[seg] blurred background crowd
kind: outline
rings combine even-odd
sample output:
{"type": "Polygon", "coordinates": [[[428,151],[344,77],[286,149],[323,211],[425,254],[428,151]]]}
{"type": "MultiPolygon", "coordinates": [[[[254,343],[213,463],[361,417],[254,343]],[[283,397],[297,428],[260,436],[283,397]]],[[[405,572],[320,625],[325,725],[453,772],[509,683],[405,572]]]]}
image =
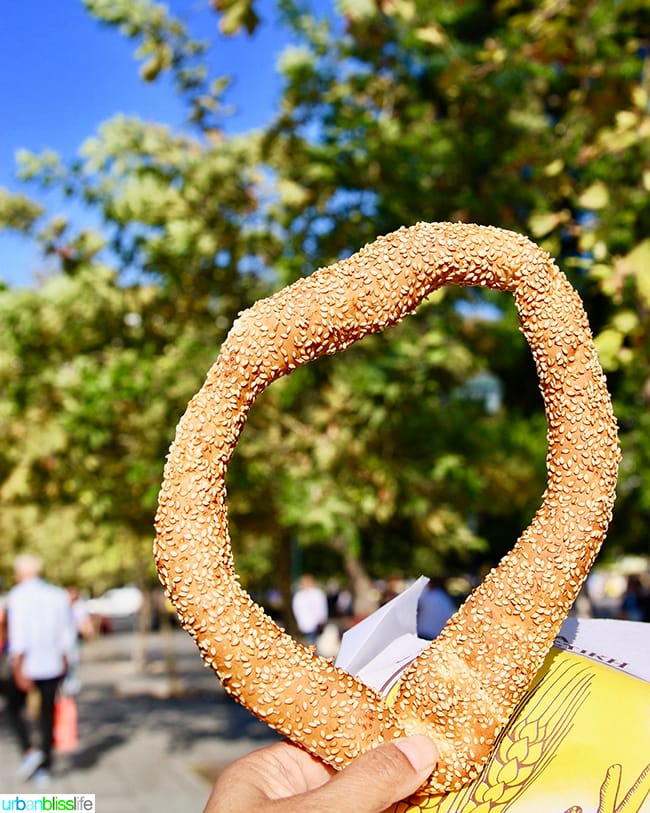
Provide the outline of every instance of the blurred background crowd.
{"type": "MultiPolygon", "coordinates": [[[[114,588],[99,598],[86,598],[74,587],[56,586],[44,579],[41,559],[30,554],[20,554],[14,562],[14,584],[6,595],[0,596],[0,722],[14,745],[15,781],[29,784],[30,788],[48,788],[58,779],[69,782],[80,762],[79,711],[77,697],[81,702],[82,729],[87,732],[94,721],[84,719],[87,712],[82,675],[89,661],[97,660],[102,672],[124,649],[126,640],[135,679],[144,678],[146,690],[138,689],[140,700],[152,691],[151,676],[158,674],[166,683],[159,707],[162,712],[167,697],[193,696],[200,689],[196,671],[201,661],[196,649],[191,652],[189,676],[181,677],[177,652],[186,650],[173,608],[159,588],[144,592],[132,585],[114,588]],[[117,645],[85,652],[89,641],[117,638],[117,645]],[[162,641],[163,654],[151,661],[148,651],[153,641],[162,641]]],[[[333,577],[320,582],[311,573],[303,573],[293,584],[290,605],[284,605],[281,592],[275,587],[256,597],[278,623],[325,658],[336,659],[344,634],[373,610],[385,606],[413,584],[413,579],[393,578],[372,581],[364,595],[358,598],[350,587],[333,577]]],[[[650,596],[647,561],[645,571],[628,573],[624,567],[597,569],[590,575],[571,612],[581,618],[613,618],[644,622],[650,621],[650,596]]],[[[471,579],[433,576],[420,594],[411,632],[426,640],[435,639],[467,594],[471,579]]],[[[101,703],[110,720],[117,687],[101,703]]],[[[214,678],[207,696],[212,697],[218,685],[214,678]]],[[[625,567],[639,566],[642,560],[628,560],[625,567]]]]}
{"type": "MultiPolygon", "coordinates": [[[[332,658],[337,654],[341,636],[352,626],[411,586],[416,578],[392,577],[374,580],[368,585],[366,593],[357,600],[349,585],[335,577],[315,576],[307,572],[293,583],[290,604],[285,607],[280,589],[271,588],[263,592],[254,592],[253,596],[276,622],[293,633],[304,644],[316,646],[319,653],[332,658]]],[[[111,589],[97,598],[88,597],[73,586],[66,586],[73,622],[81,641],[112,633],[135,632],[144,634],[178,626],[175,611],[159,586],[145,592],[132,584],[111,589]]],[[[609,566],[596,567],[587,580],[570,614],[579,618],[609,618],[648,622],[650,618],[650,561],[636,556],[609,566]]],[[[425,597],[420,603],[418,634],[425,639],[433,639],[477,583],[477,577],[461,575],[453,577],[433,576],[429,578],[429,588],[437,597],[436,606],[429,608],[425,597]]],[[[6,658],[8,643],[6,619],[7,594],[0,594],[0,647],[6,658]]]]}

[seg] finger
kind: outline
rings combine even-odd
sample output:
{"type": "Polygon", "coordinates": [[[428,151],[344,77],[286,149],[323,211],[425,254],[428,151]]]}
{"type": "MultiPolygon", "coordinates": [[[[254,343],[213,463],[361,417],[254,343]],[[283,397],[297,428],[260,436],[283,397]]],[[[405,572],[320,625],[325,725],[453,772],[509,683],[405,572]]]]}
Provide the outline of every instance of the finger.
{"type": "Polygon", "coordinates": [[[383,744],[360,756],[325,785],[309,794],[310,810],[336,810],[340,813],[379,813],[393,803],[405,798],[418,789],[434,769],[438,759],[438,748],[428,737],[417,735],[383,744]]]}
{"type": "Polygon", "coordinates": [[[265,810],[269,801],[292,797],[314,789],[324,784],[334,771],[319,760],[294,744],[284,741],[250,753],[226,767],[217,780],[203,813],[234,813],[265,810]]]}

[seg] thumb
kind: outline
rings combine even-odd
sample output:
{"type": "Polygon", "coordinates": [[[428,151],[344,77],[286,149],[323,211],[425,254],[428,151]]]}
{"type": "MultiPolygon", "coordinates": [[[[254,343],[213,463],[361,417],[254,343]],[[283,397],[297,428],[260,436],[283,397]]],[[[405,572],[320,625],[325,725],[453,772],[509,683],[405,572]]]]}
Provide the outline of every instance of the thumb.
{"type": "Polygon", "coordinates": [[[438,759],[438,747],[426,736],[416,735],[410,737],[383,744],[363,754],[332,778],[326,785],[314,792],[314,796],[321,796],[333,809],[343,813],[379,813],[395,802],[402,800],[418,789],[434,769],[438,759]]]}

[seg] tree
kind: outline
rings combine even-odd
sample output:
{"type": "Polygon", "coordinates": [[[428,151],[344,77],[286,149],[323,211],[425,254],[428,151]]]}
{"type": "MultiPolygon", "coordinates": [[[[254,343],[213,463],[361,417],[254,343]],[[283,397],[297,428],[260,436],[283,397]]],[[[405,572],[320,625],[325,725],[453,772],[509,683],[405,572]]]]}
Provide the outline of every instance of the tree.
{"type": "MultiPolygon", "coordinates": [[[[625,456],[612,552],[646,550],[645,462],[650,456],[644,419],[648,388],[647,317],[649,75],[650,16],[642,0],[549,3],[400,0],[340,0],[339,11],[320,17],[293,0],[276,4],[294,41],[281,58],[283,97],[275,120],[263,133],[226,134],[228,78],[209,76],[205,48],[163,4],[87,0],[88,11],[135,41],[145,82],[169,73],[186,105],[188,125],[175,133],[166,125],[118,116],[103,125],[68,166],[55,153],[21,155],[21,176],[37,185],[56,186],[97,211],[101,227],[75,231],[63,215],[47,216],[35,200],[5,191],[0,194],[0,224],[32,236],[57,272],[37,291],[0,293],[4,357],[0,431],[7,442],[0,458],[4,535],[16,545],[37,540],[45,520],[55,529],[73,570],[97,586],[147,566],[152,517],[164,454],[183,406],[197,388],[236,312],[267,293],[355,250],[371,238],[417,220],[472,220],[527,232],[557,257],[585,300],[622,422],[625,456]]],[[[528,521],[544,488],[544,423],[534,370],[509,298],[475,289],[446,289],[400,326],[276,383],[255,406],[229,474],[231,519],[238,563],[246,583],[262,588],[273,580],[282,561],[287,582],[297,543],[306,562],[318,554],[330,571],[347,568],[362,577],[471,567],[501,555],[528,521]]],[[[221,29],[227,36],[262,25],[254,0],[214,0],[221,29]]]]}
{"type": "Polygon", "coordinates": [[[273,247],[275,240],[255,226],[257,175],[255,138],[224,140],[215,129],[223,81],[206,82],[201,47],[162,6],[144,2],[135,4],[88,4],[96,14],[141,41],[140,53],[148,57],[141,74],[151,82],[160,70],[172,70],[196,132],[173,133],[163,125],[117,115],[81,146],[79,158],[67,167],[56,153],[20,154],[19,169],[22,179],[44,187],[59,186],[66,195],[96,209],[103,223],[99,230],[75,230],[64,215],[47,216],[35,201],[4,191],[0,197],[0,227],[20,229],[39,245],[54,271],[38,290],[3,292],[0,323],[6,360],[0,432],[11,441],[2,460],[6,573],[12,551],[27,544],[45,553],[50,573],[99,590],[113,583],[135,578],[144,583],[152,578],[151,545],[153,516],[166,450],[187,400],[198,387],[235,313],[269,289],[260,274],[259,244],[273,247]]]}
{"type": "Polygon", "coordinates": [[[0,332],[3,346],[1,420],[2,445],[3,567],[8,572],[12,556],[23,545],[43,554],[52,577],[101,590],[120,580],[138,579],[144,585],[150,578],[151,515],[155,507],[165,454],[173,424],[197,384],[197,372],[191,365],[204,352],[190,328],[181,335],[173,335],[157,313],[158,291],[150,286],[120,287],[110,269],[95,266],[78,270],[75,276],[56,275],[39,290],[0,292],[0,332]]]}
{"type": "MultiPolygon", "coordinates": [[[[641,492],[646,455],[644,436],[640,414],[647,389],[646,363],[648,220],[650,142],[649,85],[650,15],[646,4],[637,0],[532,4],[520,2],[454,4],[413,0],[346,0],[338,5],[343,15],[317,19],[296,2],[281,4],[298,43],[286,52],[282,63],[285,80],[282,110],[264,138],[265,155],[287,190],[275,213],[288,231],[283,262],[292,274],[306,273],[304,257],[323,265],[379,234],[418,220],[464,220],[498,225],[528,233],[556,256],[585,301],[623,426],[622,441],[625,457],[612,553],[648,549],[641,527],[648,520],[641,492]]],[[[498,303],[501,318],[470,347],[499,378],[505,390],[502,437],[513,418],[529,416],[539,432],[539,402],[533,369],[517,344],[511,348],[493,343],[499,332],[512,341],[514,313],[498,303]]],[[[441,307],[453,308],[496,300],[483,292],[465,291],[448,295],[441,307]]],[[[237,2],[241,15],[255,3],[237,2]]]]}

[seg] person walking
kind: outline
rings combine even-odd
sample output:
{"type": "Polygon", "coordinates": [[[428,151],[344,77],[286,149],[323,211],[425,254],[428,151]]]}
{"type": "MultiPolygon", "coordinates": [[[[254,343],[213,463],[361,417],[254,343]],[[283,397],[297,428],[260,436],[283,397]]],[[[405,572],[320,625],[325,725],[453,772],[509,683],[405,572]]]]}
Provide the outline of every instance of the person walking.
{"type": "Polygon", "coordinates": [[[420,638],[431,640],[437,637],[449,619],[457,608],[446,589],[445,580],[439,577],[435,577],[431,579],[419,598],[417,613],[417,633],[420,638]]]}
{"type": "Polygon", "coordinates": [[[632,621],[648,621],[649,617],[650,597],[647,590],[645,590],[640,576],[636,574],[628,575],[625,590],[621,598],[618,617],[632,621]]]}
{"type": "Polygon", "coordinates": [[[41,559],[26,553],[17,557],[14,563],[16,583],[7,596],[8,653],[11,667],[7,696],[7,715],[22,751],[18,775],[21,780],[35,779],[42,783],[48,781],[52,763],[54,708],[58,687],[66,672],[75,637],[75,631],[67,592],[41,579],[41,559]],[[25,711],[27,695],[34,688],[40,696],[39,724],[40,732],[40,748],[34,747],[25,711]]]}
{"type": "Polygon", "coordinates": [[[0,595],[0,695],[6,695],[7,688],[10,669],[7,651],[6,611],[5,604],[5,597],[0,595]]]}
{"type": "Polygon", "coordinates": [[[310,574],[304,574],[300,580],[298,589],[295,593],[292,602],[292,609],[299,630],[309,645],[316,645],[318,637],[322,631],[328,619],[328,607],[326,593],[317,586],[314,577],[310,574]]]}

